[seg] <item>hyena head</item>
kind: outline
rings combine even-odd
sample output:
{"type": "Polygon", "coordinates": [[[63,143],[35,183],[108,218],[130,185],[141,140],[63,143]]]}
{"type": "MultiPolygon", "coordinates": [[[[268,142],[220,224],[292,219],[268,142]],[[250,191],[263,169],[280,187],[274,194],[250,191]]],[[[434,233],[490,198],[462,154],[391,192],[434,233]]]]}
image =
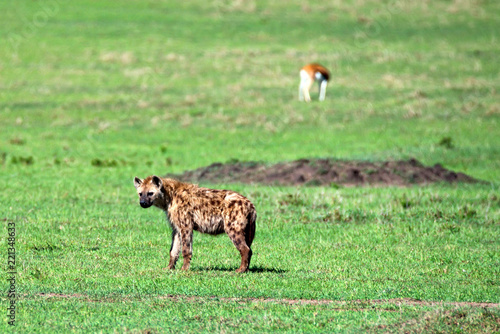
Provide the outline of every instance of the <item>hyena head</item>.
{"type": "Polygon", "coordinates": [[[163,183],[160,177],[154,176],[150,176],[143,180],[142,180],[137,177],[134,178],[134,184],[137,190],[140,200],[140,204],[142,208],[148,208],[155,204],[155,202],[158,203],[162,201],[164,195],[162,191],[163,183]]]}

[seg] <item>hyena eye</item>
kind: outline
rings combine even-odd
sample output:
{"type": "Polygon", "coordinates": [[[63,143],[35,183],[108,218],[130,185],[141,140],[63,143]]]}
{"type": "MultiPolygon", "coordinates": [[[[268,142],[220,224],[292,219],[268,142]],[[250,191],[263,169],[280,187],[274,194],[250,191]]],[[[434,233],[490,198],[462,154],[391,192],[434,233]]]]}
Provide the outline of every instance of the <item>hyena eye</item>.
{"type": "Polygon", "coordinates": [[[138,196],[142,196],[142,192],[138,194],[140,195],[138,196]]]}
{"type": "Polygon", "coordinates": [[[153,192],[148,192],[147,194],[148,196],[152,196],[153,194],[153,192]]]}

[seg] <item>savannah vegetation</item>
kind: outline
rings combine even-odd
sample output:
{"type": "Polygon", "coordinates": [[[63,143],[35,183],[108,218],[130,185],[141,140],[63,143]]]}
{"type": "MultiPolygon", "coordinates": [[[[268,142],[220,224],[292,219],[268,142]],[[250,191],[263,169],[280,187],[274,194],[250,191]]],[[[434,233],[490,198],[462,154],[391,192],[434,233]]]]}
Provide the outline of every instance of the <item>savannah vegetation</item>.
{"type": "Polygon", "coordinates": [[[16,324],[10,327],[6,316],[9,299],[2,293],[0,332],[205,332],[498,332],[500,328],[500,141],[498,1],[481,0],[425,1],[209,1],[32,1],[1,2],[0,95],[0,210],[2,255],[2,291],[8,291],[7,273],[8,223],[16,225],[16,324]],[[214,237],[195,234],[190,272],[166,271],[171,232],[161,211],[140,209],[132,178],[181,172],[216,162],[241,161],[275,162],[318,157],[373,161],[415,158],[426,165],[440,164],[483,181],[476,184],[437,184],[418,187],[278,187],[270,185],[207,184],[203,186],[236,190],[254,202],[258,215],[250,272],[236,275],[240,258],[227,236],[214,237]],[[312,61],[321,63],[333,73],[324,102],[318,103],[315,90],[310,104],[298,102],[299,68],[312,61]]]}

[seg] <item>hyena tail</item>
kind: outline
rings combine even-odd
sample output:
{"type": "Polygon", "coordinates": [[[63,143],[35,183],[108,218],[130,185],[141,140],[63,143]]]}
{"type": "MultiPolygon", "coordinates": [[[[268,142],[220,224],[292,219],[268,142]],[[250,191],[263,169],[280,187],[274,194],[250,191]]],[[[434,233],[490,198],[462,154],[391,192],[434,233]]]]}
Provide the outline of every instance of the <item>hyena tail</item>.
{"type": "Polygon", "coordinates": [[[245,231],[245,240],[248,247],[250,248],[253,241],[255,235],[256,223],[257,215],[255,210],[252,210],[247,216],[247,225],[245,231]]]}

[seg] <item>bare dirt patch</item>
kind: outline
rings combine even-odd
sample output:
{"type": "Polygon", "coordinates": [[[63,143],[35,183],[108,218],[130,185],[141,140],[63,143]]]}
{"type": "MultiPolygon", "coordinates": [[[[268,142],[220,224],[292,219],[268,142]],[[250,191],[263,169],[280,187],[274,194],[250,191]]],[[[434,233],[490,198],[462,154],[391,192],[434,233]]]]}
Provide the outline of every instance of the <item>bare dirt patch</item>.
{"type": "MultiPolygon", "coordinates": [[[[214,300],[230,302],[239,302],[244,303],[251,302],[274,303],[279,303],[293,305],[299,304],[304,305],[327,305],[332,304],[340,306],[354,306],[360,308],[366,308],[375,305],[417,306],[415,307],[428,306],[432,307],[435,306],[469,307],[488,308],[496,308],[500,307],[500,303],[478,302],[468,302],[464,301],[460,302],[452,301],[425,301],[408,298],[382,299],[354,300],[350,301],[321,299],[317,300],[302,299],[254,298],[220,297],[215,296],[207,297],[179,295],[151,295],[152,298],[164,299],[176,301],[187,301],[198,302],[201,300],[214,300]]],[[[35,296],[46,298],[58,298],[63,299],[82,298],[88,300],[92,300],[91,296],[80,294],[44,293],[40,293],[35,296]]],[[[119,299],[131,300],[135,297],[127,296],[123,296],[119,299]]],[[[117,296],[113,296],[115,300],[117,296]]],[[[100,299],[94,299],[97,301],[100,299]]]]}
{"type": "Polygon", "coordinates": [[[474,183],[479,181],[465,174],[451,171],[438,164],[431,166],[426,166],[414,159],[403,161],[369,162],[365,161],[347,161],[328,159],[302,159],[289,162],[283,162],[272,165],[256,162],[215,163],[209,166],[185,172],[179,175],[167,175],[183,181],[199,183],[232,183],[261,184],[291,186],[330,186],[334,185],[355,186],[373,185],[378,186],[399,186],[422,185],[441,182],[450,183],[462,182],[474,183]]]}

